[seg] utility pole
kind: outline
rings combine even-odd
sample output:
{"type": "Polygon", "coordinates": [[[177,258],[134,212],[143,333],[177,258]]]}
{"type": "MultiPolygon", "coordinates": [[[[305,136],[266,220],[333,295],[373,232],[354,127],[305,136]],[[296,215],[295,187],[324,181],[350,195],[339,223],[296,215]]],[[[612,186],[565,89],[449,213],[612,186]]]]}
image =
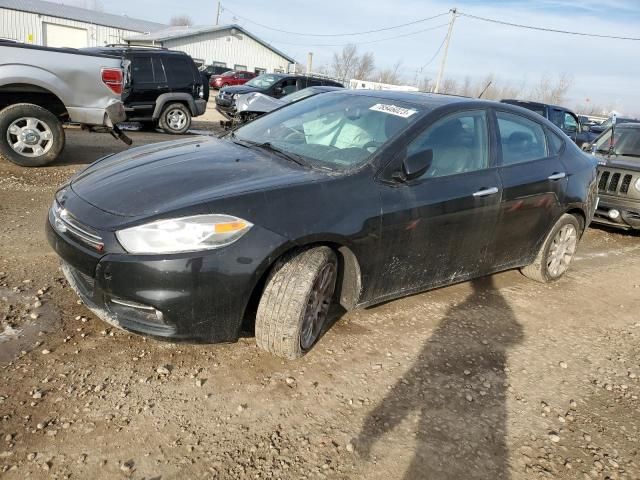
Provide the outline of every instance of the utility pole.
{"type": "Polygon", "coordinates": [[[309,74],[312,72],[313,56],[313,52],[308,52],[307,65],[306,69],[306,73],[309,74]]]}
{"type": "Polygon", "coordinates": [[[440,84],[441,84],[444,73],[447,57],[450,41],[455,20],[457,12],[457,8],[452,8],[450,11],[451,16],[450,17],[449,27],[445,41],[445,47],[441,64],[436,83],[434,93],[438,93],[440,88],[440,84]]]}
{"type": "Polygon", "coordinates": [[[218,1],[217,4],[216,25],[219,25],[219,21],[221,10],[221,1],[218,1]]]}

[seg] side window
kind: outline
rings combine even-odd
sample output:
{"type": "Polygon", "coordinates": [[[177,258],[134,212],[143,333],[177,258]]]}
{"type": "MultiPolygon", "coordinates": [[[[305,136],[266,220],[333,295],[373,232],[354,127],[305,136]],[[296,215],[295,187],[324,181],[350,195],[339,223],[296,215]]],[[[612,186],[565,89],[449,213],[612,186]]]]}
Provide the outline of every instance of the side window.
{"type": "Polygon", "coordinates": [[[422,178],[439,177],[480,170],[487,168],[489,163],[489,146],[486,111],[479,110],[462,112],[450,115],[434,123],[409,144],[407,148],[407,155],[409,156],[429,150],[433,150],[433,159],[432,164],[422,178]]]}
{"type": "Polygon", "coordinates": [[[578,123],[575,117],[571,114],[567,112],[565,112],[564,117],[564,125],[563,129],[566,131],[571,132],[577,132],[578,130],[578,123]]]}
{"type": "Polygon", "coordinates": [[[564,140],[559,136],[555,133],[549,130],[548,129],[547,134],[549,149],[551,155],[558,155],[562,149],[564,144],[564,140]]]}
{"type": "Polygon", "coordinates": [[[502,162],[504,166],[545,158],[548,156],[547,149],[543,127],[539,124],[522,116],[503,112],[496,112],[498,121],[499,132],[502,149],[502,162]]]}
{"type": "Polygon", "coordinates": [[[136,56],[132,58],[132,78],[134,84],[145,83],[154,83],[154,78],[151,57],[146,57],[136,56]]]}
{"type": "Polygon", "coordinates": [[[156,83],[166,83],[166,77],[165,73],[164,68],[161,61],[157,56],[153,60],[153,64],[154,78],[156,83]]]}
{"type": "Polygon", "coordinates": [[[550,117],[549,119],[552,123],[560,128],[563,128],[564,120],[564,111],[557,109],[550,109],[550,117]]]}
{"type": "Polygon", "coordinates": [[[187,58],[179,56],[165,57],[163,60],[164,68],[168,79],[172,84],[184,86],[194,82],[193,72],[191,62],[187,58]]]}
{"type": "Polygon", "coordinates": [[[307,87],[316,86],[320,86],[324,83],[320,80],[316,79],[309,79],[308,84],[307,82],[307,87]]]}
{"type": "Polygon", "coordinates": [[[284,95],[287,95],[296,91],[297,89],[296,83],[296,79],[295,78],[293,79],[287,79],[282,81],[281,84],[282,90],[284,95]]]}

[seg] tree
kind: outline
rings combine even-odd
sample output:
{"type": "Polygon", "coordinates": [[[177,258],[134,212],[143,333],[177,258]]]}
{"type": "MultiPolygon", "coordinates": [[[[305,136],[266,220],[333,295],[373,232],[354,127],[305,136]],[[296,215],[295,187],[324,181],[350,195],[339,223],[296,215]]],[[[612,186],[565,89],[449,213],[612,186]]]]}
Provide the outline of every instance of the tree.
{"type": "Polygon", "coordinates": [[[357,49],[356,45],[350,44],[343,47],[341,53],[334,53],[332,65],[333,75],[343,82],[353,78],[361,80],[365,80],[369,78],[375,67],[374,53],[368,52],[360,56],[357,49]]]}
{"type": "Polygon", "coordinates": [[[189,16],[185,15],[180,15],[176,16],[173,16],[170,21],[170,25],[173,26],[193,26],[193,22],[191,18],[189,16]]]}
{"type": "Polygon", "coordinates": [[[555,80],[546,74],[541,77],[539,83],[535,86],[533,88],[530,94],[531,99],[544,103],[561,104],[566,100],[566,96],[573,83],[573,78],[568,73],[560,73],[555,80]]]}
{"type": "Polygon", "coordinates": [[[395,85],[402,83],[402,78],[400,74],[400,70],[402,65],[402,61],[398,61],[393,67],[384,69],[378,72],[378,81],[382,83],[395,85]]]}

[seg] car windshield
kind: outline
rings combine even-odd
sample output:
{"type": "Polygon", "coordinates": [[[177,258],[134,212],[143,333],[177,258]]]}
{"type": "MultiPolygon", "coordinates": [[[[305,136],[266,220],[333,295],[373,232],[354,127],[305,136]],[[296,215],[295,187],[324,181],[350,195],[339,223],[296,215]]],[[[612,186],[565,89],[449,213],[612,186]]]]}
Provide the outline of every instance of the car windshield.
{"type": "Polygon", "coordinates": [[[640,128],[628,128],[620,127],[615,129],[613,142],[611,142],[611,129],[604,133],[596,143],[596,150],[601,153],[610,153],[616,155],[636,157],[640,160],[640,128]]]}
{"type": "Polygon", "coordinates": [[[281,78],[278,76],[267,74],[262,75],[258,76],[249,81],[244,84],[249,86],[263,89],[271,86],[277,82],[281,78]]]}
{"type": "Polygon", "coordinates": [[[234,137],[242,141],[256,145],[267,145],[287,154],[301,158],[312,167],[340,170],[348,170],[363,164],[381,147],[393,137],[420,117],[425,108],[395,100],[364,95],[337,93],[327,93],[306,99],[259,118],[235,131],[234,137]]]}
{"type": "Polygon", "coordinates": [[[223,73],[222,72],[221,76],[226,77],[232,76],[236,73],[233,71],[228,71],[223,73]]]}
{"type": "Polygon", "coordinates": [[[282,100],[287,103],[293,103],[308,97],[321,93],[313,87],[308,87],[310,88],[303,89],[285,96],[282,100]]]}

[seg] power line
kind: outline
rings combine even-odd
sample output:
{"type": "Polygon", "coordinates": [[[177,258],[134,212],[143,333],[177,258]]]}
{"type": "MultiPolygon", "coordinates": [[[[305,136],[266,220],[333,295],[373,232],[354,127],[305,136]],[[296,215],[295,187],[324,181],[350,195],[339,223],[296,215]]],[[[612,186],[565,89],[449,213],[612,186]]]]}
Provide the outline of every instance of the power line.
{"type": "Polygon", "coordinates": [[[623,40],[640,41],[640,37],[631,37],[608,35],[571,31],[542,27],[520,24],[484,17],[464,13],[458,11],[458,15],[473,19],[491,23],[533,30],[571,35],[589,37],[613,39],[623,40]]]}
{"type": "Polygon", "coordinates": [[[381,32],[421,23],[447,15],[448,11],[440,14],[406,23],[367,31],[332,34],[308,33],[287,31],[269,26],[252,20],[236,13],[226,7],[223,7],[224,10],[229,12],[235,16],[246,21],[254,24],[266,29],[286,34],[303,36],[326,37],[355,36],[381,32]]]}
{"type": "Polygon", "coordinates": [[[271,43],[278,43],[288,45],[293,45],[309,47],[337,47],[349,45],[362,45],[374,43],[396,39],[418,34],[444,27],[448,25],[448,23],[444,23],[435,26],[417,31],[412,32],[391,37],[388,37],[375,40],[360,42],[352,42],[336,44],[303,44],[296,42],[287,42],[276,40],[271,40],[271,43]]]}
{"type": "MultiPolygon", "coordinates": [[[[428,62],[427,62],[418,69],[417,69],[420,73],[436,59],[443,47],[446,41],[447,37],[447,35],[446,34],[441,43],[433,55],[428,62]]],[[[447,24],[442,24],[445,25],[447,24]]]]}

